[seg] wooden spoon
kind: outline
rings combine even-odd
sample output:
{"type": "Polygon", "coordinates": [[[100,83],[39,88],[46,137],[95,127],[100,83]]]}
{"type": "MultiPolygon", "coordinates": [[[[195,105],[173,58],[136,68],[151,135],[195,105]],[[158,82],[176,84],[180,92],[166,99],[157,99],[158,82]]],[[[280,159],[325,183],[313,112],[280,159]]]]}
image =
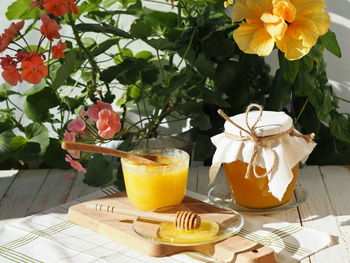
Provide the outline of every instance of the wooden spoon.
{"type": "Polygon", "coordinates": [[[61,147],[65,150],[77,150],[87,152],[100,153],[102,154],[115,156],[127,159],[131,161],[133,161],[143,165],[159,166],[163,166],[167,165],[157,162],[157,156],[148,155],[134,154],[118,150],[108,148],[89,144],[84,143],[76,142],[63,141],[61,147]]]}
{"type": "Polygon", "coordinates": [[[185,230],[187,231],[199,228],[201,223],[201,217],[197,213],[190,211],[182,211],[184,210],[177,211],[175,215],[166,214],[144,211],[136,211],[131,209],[125,208],[121,208],[102,204],[86,203],[85,207],[99,211],[107,212],[112,213],[124,214],[139,217],[144,217],[150,219],[173,222],[176,228],[185,230]]]}

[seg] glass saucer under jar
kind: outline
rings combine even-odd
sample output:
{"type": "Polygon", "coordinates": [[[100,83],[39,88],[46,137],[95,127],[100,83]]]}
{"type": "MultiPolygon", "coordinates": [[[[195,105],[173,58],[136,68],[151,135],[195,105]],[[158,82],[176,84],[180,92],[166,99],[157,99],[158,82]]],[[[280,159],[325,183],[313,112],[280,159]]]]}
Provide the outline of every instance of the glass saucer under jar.
{"type": "Polygon", "coordinates": [[[209,190],[208,195],[210,202],[216,206],[221,207],[229,208],[242,213],[253,214],[266,214],[278,212],[294,208],[300,205],[305,201],[307,197],[307,193],[305,189],[298,183],[297,183],[293,194],[291,199],[287,202],[281,205],[276,206],[267,208],[251,208],[242,206],[237,203],[232,196],[231,192],[227,184],[219,184],[214,186],[209,190]]]}

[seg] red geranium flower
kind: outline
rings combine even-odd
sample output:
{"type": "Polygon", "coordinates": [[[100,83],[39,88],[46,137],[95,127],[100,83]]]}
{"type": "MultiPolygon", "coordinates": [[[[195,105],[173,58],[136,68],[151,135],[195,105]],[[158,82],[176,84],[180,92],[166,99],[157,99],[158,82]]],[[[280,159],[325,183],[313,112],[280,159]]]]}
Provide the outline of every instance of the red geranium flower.
{"type": "Polygon", "coordinates": [[[67,48],[67,44],[66,43],[62,43],[61,40],[56,44],[58,45],[52,46],[51,50],[53,55],[53,58],[64,58],[65,56],[64,52],[62,51],[67,48]]]}
{"type": "Polygon", "coordinates": [[[2,71],[2,76],[4,80],[8,83],[13,86],[16,86],[18,82],[22,82],[22,79],[20,74],[17,68],[15,67],[5,67],[3,73],[2,71]]]}
{"type": "Polygon", "coordinates": [[[48,75],[48,69],[43,60],[39,55],[33,52],[24,59],[21,65],[21,67],[23,70],[21,74],[21,77],[28,82],[34,84],[38,84],[44,78],[48,75]]]}
{"type": "Polygon", "coordinates": [[[57,23],[54,19],[50,19],[48,15],[44,14],[41,14],[40,17],[43,24],[42,24],[40,28],[40,32],[46,37],[47,37],[49,41],[53,41],[54,37],[55,39],[59,39],[60,37],[60,35],[58,31],[61,29],[61,26],[57,24],[57,23]]]}
{"type": "Polygon", "coordinates": [[[10,28],[5,29],[3,34],[0,37],[0,52],[2,52],[7,49],[8,45],[12,42],[11,41],[17,37],[19,31],[23,28],[24,24],[24,21],[20,21],[22,22],[14,23],[10,23],[12,24],[8,27],[10,28]]]}

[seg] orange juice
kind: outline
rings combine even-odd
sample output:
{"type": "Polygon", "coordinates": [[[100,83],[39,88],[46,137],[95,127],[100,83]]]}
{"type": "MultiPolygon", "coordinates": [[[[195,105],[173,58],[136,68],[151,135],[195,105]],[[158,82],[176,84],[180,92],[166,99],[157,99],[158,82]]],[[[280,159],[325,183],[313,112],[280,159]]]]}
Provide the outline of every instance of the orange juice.
{"type": "MultiPolygon", "coordinates": [[[[294,176],[285,193],[281,201],[276,198],[269,192],[268,181],[267,177],[260,178],[256,178],[251,169],[250,175],[248,179],[245,178],[245,175],[248,164],[238,160],[231,163],[224,163],[224,170],[226,178],[231,190],[231,192],[235,200],[239,205],[251,208],[267,208],[276,206],[280,205],[289,201],[293,193],[296,184],[298,173],[298,165],[292,168],[292,172],[294,176]]],[[[258,175],[263,175],[266,171],[264,168],[258,167],[256,169],[258,175]]]]}
{"type": "Polygon", "coordinates": [[[156,209],[161,207],[180,204],[184,197],[186,189],[188,173],[189,156],[186,152],[176,149],[147,149],[147,151],[133,151],[136,153],[152,154],[157,156],[157,161],[164,164],[168,164],[165,166],[150,166],[140,165],[134,162],[122,158],[122,166],[126,189],[128,197],[131,203],[137,208],[144,211],[156,209]]]}

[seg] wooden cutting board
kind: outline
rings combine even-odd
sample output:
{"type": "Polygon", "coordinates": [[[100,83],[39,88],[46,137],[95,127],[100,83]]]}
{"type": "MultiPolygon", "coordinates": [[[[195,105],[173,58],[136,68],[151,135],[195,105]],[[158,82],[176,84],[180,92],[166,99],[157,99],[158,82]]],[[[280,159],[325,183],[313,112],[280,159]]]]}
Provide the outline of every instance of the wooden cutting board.
{"type": "MultiPolygon", "coordinates": [[[[110,196],[71,206],[68,213],[68,220],[74,223],[87,228],[97,233],[107,237],[129,247],[149,256],[158,257],[162,257],[185,251],[196,251],[224,262],[245,263],[276,263],[274,252],[271,248],[261,245],[237,235],[231,237],[219,242],[204,245],[190,246],[174,246],[161,244],[148,241],[136,235],[132,229],[132,223],[136,218],[133,216],[122,214],[97,211],[88,207],[86,204],[102,204],[102,205],[134,209],[128,199],[125,193],[120,193],[110,196]]],[[[186,196],[183,203],[204,203],[200,201],[186,196]]],[[[209,212],[216,207],[205,203],[205,209],[209,212]]]]}

